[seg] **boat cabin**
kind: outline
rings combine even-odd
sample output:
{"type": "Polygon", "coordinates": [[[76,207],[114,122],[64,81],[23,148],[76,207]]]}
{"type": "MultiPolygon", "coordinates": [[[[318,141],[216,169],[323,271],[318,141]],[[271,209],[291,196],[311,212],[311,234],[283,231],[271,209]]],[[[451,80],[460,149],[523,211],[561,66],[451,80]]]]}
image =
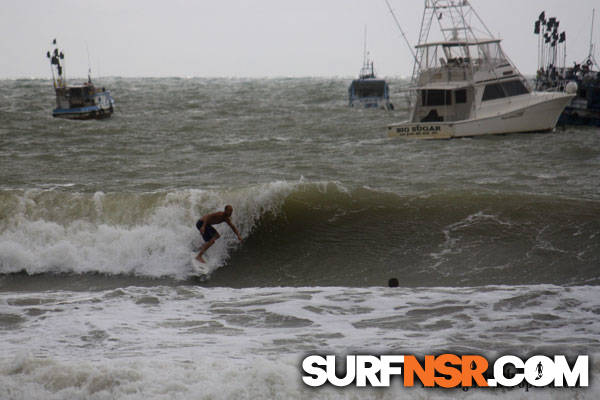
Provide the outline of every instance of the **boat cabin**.
{"type": "Polygon", "coordinates": [[[389,89],[388,85],[385,80],[377,79],[359,79],[353,81],[350,86],[349,90],[351,98],[366,98],[370,97],[383,98],[389,98],[389,89]]]}
{"type": "Polygon", "coordinates": [[[389,101],[389,86],[385,80],[376,78],[374,71],[373,63],[367,61],[362,69],[358,79],[353,80],[348,89],[349,97],[349,104],[352,108],[356,104],[366,108],[379,108],[392,109],[393,107],[389,101]]]}
{"type": "Polygon", "coordinates": [[[500,46],[500,40],[490,39],[486,40],[460,40],[429,43],[417,46],[422,55],[416,91],[417,98],[411,121],[416,122],[425,122],[458,121],[475,117],[475,109],[485,102],[530,93],[530,90],[524,80],[504,55],[500,46]]]}
{"type": "Polygon", "coordinates": [[[59,108],[66,109],[82,107],[94,105],[96,104],[94,97],[96,93],[96,88],[92,85],[86,85],[79,86],[59,87],[56,88],[56,93],[57,107],[59,108]]]}

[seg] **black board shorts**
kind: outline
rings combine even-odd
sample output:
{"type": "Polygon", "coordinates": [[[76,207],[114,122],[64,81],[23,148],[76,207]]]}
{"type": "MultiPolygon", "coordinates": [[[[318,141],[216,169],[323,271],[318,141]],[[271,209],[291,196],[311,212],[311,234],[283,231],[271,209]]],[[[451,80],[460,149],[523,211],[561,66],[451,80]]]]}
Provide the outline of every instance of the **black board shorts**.
{"type": "MultiPolygon", "coordinates": [[[[209,224],[207,224],[205,228],[205,230],[202,236],[205,242],[209,242],[217,233],[217,232],[213,226],[209,224]]],[[[201,219],[197,221],[196,226],[199,232],[203,224],[203,220],[201,219]]]]}

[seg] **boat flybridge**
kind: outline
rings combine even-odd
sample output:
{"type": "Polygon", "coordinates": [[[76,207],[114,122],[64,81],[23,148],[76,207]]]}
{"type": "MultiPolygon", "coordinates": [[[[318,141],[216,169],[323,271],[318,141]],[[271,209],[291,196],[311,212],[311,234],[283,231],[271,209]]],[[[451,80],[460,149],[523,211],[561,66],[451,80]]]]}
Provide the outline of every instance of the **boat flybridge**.
{"type": "Polygon", "coordinates": [[[429,139],[443,139],[493,134],[549,131],[554,129],[560,115],[574,95],[562,93],[534,92],[516,67],[503,52],[499,39],[495,39],[467,0],[425,0],[425,4],[419,42],[416,47],[415,62],[411,84],[412,98],[412,108],[409,121],[388,126],[388,136],[429,139]],[[432,25],[439,26],[440,39],[431,41],[432,25]],[[474,32],[486,32],[488,37],[477,37],[474,32]]]}

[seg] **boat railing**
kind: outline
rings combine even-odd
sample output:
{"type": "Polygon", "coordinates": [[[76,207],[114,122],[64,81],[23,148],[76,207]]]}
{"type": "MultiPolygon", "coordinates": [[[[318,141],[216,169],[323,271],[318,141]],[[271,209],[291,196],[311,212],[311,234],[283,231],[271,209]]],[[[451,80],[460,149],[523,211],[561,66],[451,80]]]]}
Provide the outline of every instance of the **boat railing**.
{"type": "Polygon", "coordinates": [[[494,74],[495,69],[511,65],[504,59],[495,59],[489,60],[477,58],[472,60],[468,59],[451,60],[447,62],[441,59],[439,64],[435,66],[421,70],[417,82],[417,86],[423,86],[429,83],[442,83],[462,81],[472,81],[476,73],[494,74]]]}
{"type": "Polygon", "coordinates": [[[432,68],[422,71],[420,75],[417,83],[419,86],[423,86],[429,83],[441,83],[459,81],[470,81],[473,77],[472,69],[466,66],[458,67],[460,66],[454,67],[445,66],[445,67],[432,68]]]}

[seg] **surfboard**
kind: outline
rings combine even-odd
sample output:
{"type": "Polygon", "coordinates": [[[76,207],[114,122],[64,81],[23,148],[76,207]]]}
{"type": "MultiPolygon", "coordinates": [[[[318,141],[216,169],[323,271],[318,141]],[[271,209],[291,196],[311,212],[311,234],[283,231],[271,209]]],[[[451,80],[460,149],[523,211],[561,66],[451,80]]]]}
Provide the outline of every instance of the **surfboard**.
{"type": "Polygon", "coordinates": [[[202,263],[196,259],[198,252],[190,252],[190,263],[191,275],[197,278],[201,278],[202,280],[206,280],[210,273],[213,268],[213,264],[214,260],[213,260],[205,254],[202,255],[206,263],[202,263]]]}
{"type": "Polygon", "coordinates": [[[208,259],[205,254],[203,257],[207,263],[204,264],[196,259],[197,253],[192,251],[190,261],[191,259],[191,268],[193,273],[197,275],[205,274],[208,261],[208,259]]]}

